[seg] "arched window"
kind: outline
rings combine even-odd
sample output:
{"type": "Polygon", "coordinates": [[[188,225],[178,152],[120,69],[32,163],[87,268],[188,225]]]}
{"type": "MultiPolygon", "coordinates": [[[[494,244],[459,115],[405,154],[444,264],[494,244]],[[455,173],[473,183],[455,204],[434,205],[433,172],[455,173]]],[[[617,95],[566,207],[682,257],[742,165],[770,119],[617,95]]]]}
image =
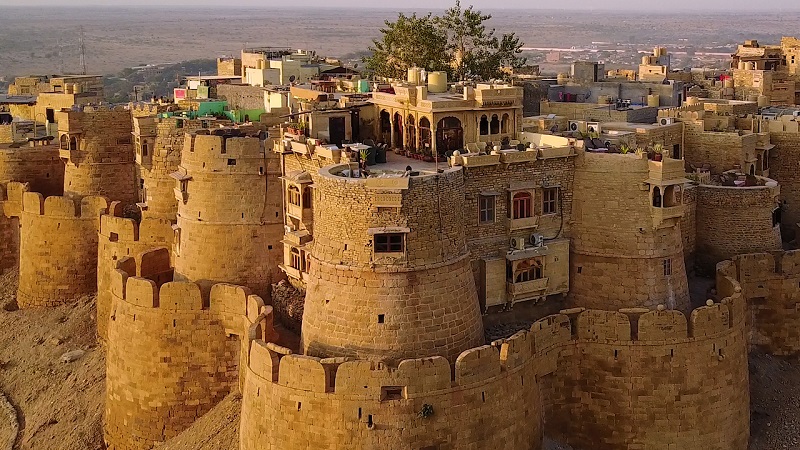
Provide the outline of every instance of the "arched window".
{"type": "Polygon", "coordinates": [[[301,254],[301,253],[297,248],[293,247],[290,252],[290,266],[295,269],[301,271],[305,269],[304,259],[301,254]]]}
{"type": "Polygon", "coordinates": [[[518,192],[513,195],[512,204],[512,219],[520,219],[532,217],[532,195],[528,192],[518,192]]]}
{"type": "Polygon", "coordinates": [[[750,165],[750,171],[749,169],[750,175],[755,175],[755,165],[753,164],[750,165]]]}
{"type": "Polygon", "coordinates": [[[77,137],[73,136],[71,136],[70,139],[69,149],[72,150],[77,150],[78,148],[77,137]]]}
{"type": "Polygon", "coordinates": [[[69,150],[69,140],[68,136],[65,134],[60,136],[60,148],[63,150],[69,150]]]}
{"type": "Polygon", "coordinates": [[[490,124],[490,134],[494,135],[500,133],[500,122],[498,117],[495,113],[492,117],[490,124]]]}
{"type": "Polygon", "coordinates": [[[501,133],[505,134],[510,132],[509,131],[509,124],[510,120],[508,114],[503,114],[501,124],[501,133]]]}
{"type": "Polygon", "coordinates": [[[480,120],[479,127],[479,134],[483,136],[484,135],[488,135],[489,133],[489,123],[486,115],[482,115],[480,120]]]}
{"type": "Polygon", "coordinates": [[[653,188],[653,194],[652,203],[653,207],[658,207],[658,208],[662,207],[662,201],[661,192],[660,188],[657,186],[653,188]]]}
{"type": "Polygon", "coordinates": [[[142,143],[142,155],[144,156],[148,156],[148,145],[146,141],[142,143]]]}
{"type": "Polygon", "coordinates": [[[303,191],[303,208],[306,209],[310,209],[312,206],[312,196],[313,192],[311,187],[305,187],[303,191]]]}
{"type": "Polygon", "coordinates": [[[300,192],[297,186],[291,185],[288,189],[288,200],[289,204],[296,206],[300,206],[300,192]]]}
{"type": "Polygon", "coordinates": [[[682,190],[680,185],[671,185],[664,188],[664,207],[671,207],[679,205],[682,203],[682,190]]]}

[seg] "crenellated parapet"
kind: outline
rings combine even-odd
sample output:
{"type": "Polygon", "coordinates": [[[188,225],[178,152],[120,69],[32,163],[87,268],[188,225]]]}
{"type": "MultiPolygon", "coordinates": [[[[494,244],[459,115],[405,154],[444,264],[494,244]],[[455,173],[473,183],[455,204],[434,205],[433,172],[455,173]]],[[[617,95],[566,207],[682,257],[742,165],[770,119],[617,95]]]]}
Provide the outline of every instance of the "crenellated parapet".
{"type": "Polygon", "coordinates": [[[97,287],[98,291],[97,304],[97,329],[102,342],[107,339],[107,324],[111,302],[110,282],[112,274],[117,265],[119,260],[125,257],[133,257],[145,251],[160,247],[171,248],[174,234],[171,222],[165,219],[153,218],[145,218],[138,222],[131,218],[121,217],[122,207],[121,202],[113,202],[109,210],[109,214],[101,215],[98,242],[97,287]]]}
{"type": "Polygon", "coordinates": [[[147,449],[177,435],[210,409],[228,393],[239,389],[240,355],[246,355],[241,346],[250,339],[275,339],[272,324],[272,309],[245,287],[225,284],[213,285],[208,295],[204,295],[197,283],[174,281],[168,250],[163,248],[141,253],[134,258],[126,257],[121,258],[111,276],[109,287],[112,297],[108,326],[105,426],[105,438],[110,449],[147,449]]]}
{"type": "Polygon", "coordinates": [[[746,449],[748,436],[748,389],[745,334],[745,307],[737,282],[725,277],[721,291],[731,294],[721,302],[695,309],[688,318],[680,311],[635,309],[613,311],[574,309],[547,317],[509,338],[462,352],[452,364],[442,357],[407,359],[395,363],[345,358],[318,358],[296,354],[275,344],[256,339],[249,342],[241,421],[241,449],[248,450],[275,448],[486,448],[499,441],[508,449],[540,448],[542,434],[554,436],[578,448],[616,449],[635,444],[647,449],[670,445],[688,449],[746,449]],[[605,415],[631,420],[604,420],[605,415]],[[652,411],[664,411],[663,416],[653,416],[652,411]]]}
{"type": "Polygon", "coordinates": [[[797,287],[800,283],[800,250],[784,251],[779,250],[768,253],[759,253],[739,255],[717,264],[717,279],[718,291],[721,278],[734,278],[741,286],[751,319],[749,326],[749,338],[752,345],[761,347],[775,355],[795,355],[800,353],[800,292],[797,287]]]}
{"type": "Polygon", "coordinates": [[[104,197],[86,196],[79,201],[66,197],[44,197],[41,193],[24,192],[25,186],[15,185],[13,195],[18,199],[22,191],[21,206],[13,200],[4,204],[6,214],[20,214],[20,268],[17,301],[20,307],[45,306],[57,306],[95,292],[97,287],[97,261],[98,231],[101,215],[107,213],[108,201],[104,197]]]}

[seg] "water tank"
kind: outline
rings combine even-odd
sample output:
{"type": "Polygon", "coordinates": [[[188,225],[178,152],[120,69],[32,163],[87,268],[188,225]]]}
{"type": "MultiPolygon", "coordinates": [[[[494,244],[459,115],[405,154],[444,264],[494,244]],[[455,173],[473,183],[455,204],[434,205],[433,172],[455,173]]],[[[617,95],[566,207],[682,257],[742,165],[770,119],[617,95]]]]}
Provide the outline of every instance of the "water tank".
{"type": "Polygon", "coordinates": [[[651,94],[647,96],[647,106],[650,107],[659,107],[660,105],[660,96],[657,94],[651,94]]]}
{"type": "Polygon", "coordinates": [[[754,70],[755,68],[755,64],[752,62],[746,62],[745,65],[745,69],[750,70],[754,70]]]}
{"type": "Polygon", "coordinates": [[[739,61],[738,65],[738,69],[742,70],[746,69],[746,65],[744,61],[739,61]]]}
{"type": "Polygon", "coordinates": [[[757,98],[757,103],[758,107],[766,107],[770,105],[770,99],[768,96],[764,95],[759,95],[757,98]]]}
{"type": "Polygon", "coordinates": [[[421,69],[417,67],[412,67],[408,69],[408,73],[407,80],[410,84],[420,84],[421,80],[421,69]]]}
{"type": "Polygon", "coordinates": [[[557,76],[557,84],[560,85],[566,85],[569,80],[569,75],[565,73],[559,73],[557,76]]]}
{"type": "Polygon", "coordinates": [[[72,90],[74,94],[80,94],[82,91],[82,85],[77,83],[73,84],[72,90]]]}
{"type": "Polygon", "coordinates": [[[650,60],[650,56],[649,56],[646,55],[642,57],[641,62],[644,65],[649,65],[650,60]]]}
{"type": "Polygon", "coordinates": [[[65,83],[64,86],[64,92],[67,94],[73,94],[73,84],[71,83],[65,83]]]}
{"type": "Polygon", "coordinates": [[[442,93],[447,92],[447,76],[446,72],[440,71],[435,71],[428,74],[428,91],[431,93],[442,93]]]}
{"type": "Polygon", "coordinates": [[[370,91],[369,80],[365,79],[362,79],[358,80],[358,92],[361,93],[367,93],[370,91]]]}

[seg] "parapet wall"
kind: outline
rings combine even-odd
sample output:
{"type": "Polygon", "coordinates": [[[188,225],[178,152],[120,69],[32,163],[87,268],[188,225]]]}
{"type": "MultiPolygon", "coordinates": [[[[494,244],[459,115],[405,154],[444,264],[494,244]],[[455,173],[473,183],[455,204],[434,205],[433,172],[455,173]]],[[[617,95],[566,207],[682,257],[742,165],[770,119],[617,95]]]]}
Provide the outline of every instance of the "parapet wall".
{"type": "Polygon", "coordinates": [[[0,147],[0,184],[6,184],[13,181],[30,184],[30,191],[42,193],[45,197],[50,196],[62,195],[64,180],[64,164],[59,157],[59,150],[57,145],[39,145],[32,147],[26,145],[19,147],[0,147]]]}
{"type": "Polygon", "coordinates": [[[132,219],[120,217],[121,203],[115,202],[111,205],[109,214],[101,216],[98,241],[97,287],[98,291],[97,304],[97,325],[98,333],[102,341],[107,340],[107,326],[110,315],[112,296],[110,289],[111,278],[121,259],[125,257],[133,257],[145,251],[160,247],[171,248],[174,234],[171,224],[168,220],[155,218],[145,218],[139,223],[132,219]]]}
{"type": "Polygon", "coordinates": [[[737,283],[724,277],[719,291],[728,295],[721,303],[697,308],[688,319],[679,311],[623,310],[619,312],[577,309],[544,318],[511,338],[462,352],[452,366],[442,357],[403,360],[396,365],[345,358],[322,359],[298,355],[267,342],[252,339],[248,348],[240,431],[241,450],[326,448],[458,449],[487,448],[501,444],[504,449],[541,449],[542,420],[544,416],[544,432],[578,448],[610,449],[629,448],[746,450],[749,434],[749,404],[744,302],[737,283]]]}
{"type": "Polygon", "coordinates": [[[6,190],[4,185],[0,184],[0,275],[9,268],[13,267],[17,264],[19,245],[19,222],[18,217],[14,217],[6,216],[3,211],[7,198],[6,190]]]}
{"type": "Polygon", "coordinates": [[[800,292],[797,287],[800,283],[800,250],[779,251],[741,255],[736,256],[730,260],[720,262],[717,266],[717,284],[722,276],[736,279],[740,284],[749,309],[750,329],[750,341],[752,345],[759,346],[776,355],[795,355],[800,353],[800,292]]]}
{"type": "Polygon", "coordinates": [[[714,273],[717,263],[741,254],[778,250],[782,248],[779,223],[773,222],[773,212],[779,205],[780,186],[731,187],[711,185],[700,185],[695,188],[697,192],[696,223],[696,267],[702,272],[710,275],[714,273]]]}
{"type": "Polygon", "coordinates": [[[101,215],[107,213],[108,203],[104,197],[88,196],[78,202],[66,197],[43,197],[40,193],[24,192],[20,212],[21,233],[20,238],[20,268],[17,301],[20,307],[47,306],[57,306],[95,292],[97,279],[97,253],[98,241],[97,232],[101,215]]]}
{"type": "Polygon", "coordinates": [[[176,436],[209,410],[228,393],[239,388],[239,357],[246,354],[240,347],[250,339],[269,339],[275,337],[272,328],[272,309],[243,287],[224,284],[214,285],[206,298],[196,284],[187,282],[173,282],[168,251],[163,248],[142,253],[135,258],[123,257],[112,274],[110,288],[112,294],[111,319],[108,324],[108,347],[106,383],[105,438],[110,450],[143,450],[176,436]]]}

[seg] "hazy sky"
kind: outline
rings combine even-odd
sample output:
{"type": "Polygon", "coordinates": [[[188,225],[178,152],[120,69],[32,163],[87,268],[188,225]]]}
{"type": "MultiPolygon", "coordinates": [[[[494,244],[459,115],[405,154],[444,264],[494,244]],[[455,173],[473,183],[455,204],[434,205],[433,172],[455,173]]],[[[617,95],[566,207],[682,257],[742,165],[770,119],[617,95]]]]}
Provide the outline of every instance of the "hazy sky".
{"type": "MultiPolygon", "coordinates": [[[[766,12],[772,9],[795,10],[800,11],[800,0],[764,0],[760,1],[746,0],[567,0],[548,1],[524,0],[462,0],[462,4],[467,5],[472,4],[486,11],[505,8],[521,8],[562,9],[581,8],[598,10],[607,9],[626,9],[642,11],[653,10],[663,11],[673,9],[714,11],[745,10],[758,10],[766,12]]],[[[216,6],[228,8],[255,7],[263,8],[278,7],[360,7],[400,9],[443,9],[453,4],[455,0],[403,0],[391,2],[387,0],[237,0],[230,1],[210,0],[193,0],[178,3],[160,0],[0,0],[0,6],[81,6],[94,5],[117,6],[162,6],[185,7],[189,5],[206,6],[216,6]]]]}

